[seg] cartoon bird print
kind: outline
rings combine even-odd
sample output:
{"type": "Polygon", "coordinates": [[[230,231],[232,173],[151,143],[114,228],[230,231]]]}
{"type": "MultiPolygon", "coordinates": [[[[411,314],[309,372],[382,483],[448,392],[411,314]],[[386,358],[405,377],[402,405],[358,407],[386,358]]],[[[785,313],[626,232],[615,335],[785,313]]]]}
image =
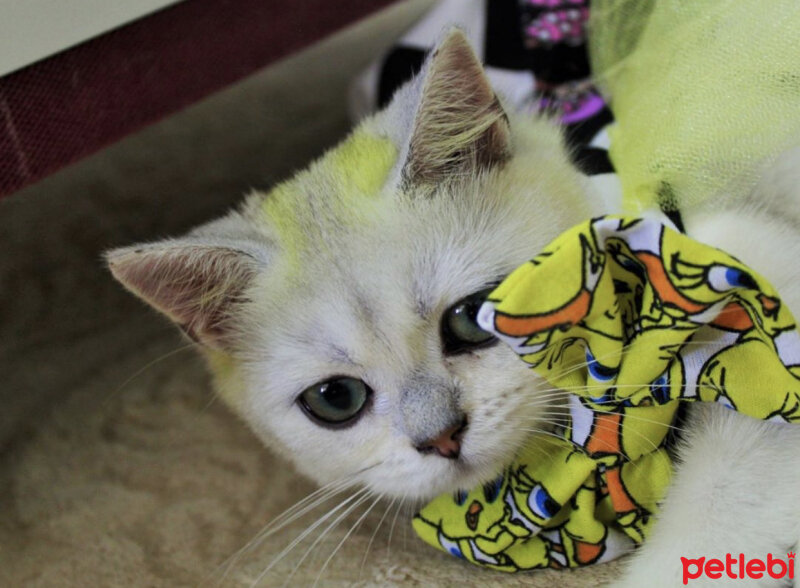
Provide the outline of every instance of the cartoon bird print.
{"type": "Polygon", "coordinates": [[[764,294],[755,275],[735,259],[713,248],[686,247],[689,240],[686,236],[661,226],[658,232],[658,246],[652,250],[638,250],[633,253],[647,268],[648,280],[658,298],[675,311],[682,311],[687,320],[700,324],[709,324],[724,329],[746,331],[753,326],[752,317],[759,314],[767,317],[776,316],[780,310],[779,298],[764,294]],[[748,291],[752,293],[758,306],[757,312],[749,312],[745,301],[748,291]]]}
{"type": "Polygon", "coordinates": [[[589,244],[589,239],[584,235],[580,235],[582,253],[581,274],[582,278],[579,289],[563,304],[540,313],[527,313],[523,315],[516,314],[511,315],[500,312],[496,315],[495,322],[497,329],[510,336],[522,337],[544,332],[557,330],[564,331],[574,326],[588,314],[591,303],[592,295],[596,287],[602,272],[602,262],[589,244]]]}
{"type": "MultiPolygon", "coordinates": [[[[504,500],[512,513],[511,519],[524,525],[536,535],[532,538],[540,541],[543,551],[540,555],[541,560],[536,562],[519,558],[519,564],[529,566],[534,563],[538,567],[548,567],[556,569],[578,565],[585,565],[595,558],[589,555],[601,552],[602,546],[590,545],[586,524],[581,530],[582,540],[570,536],[564,530],[575,515],[571,501],[587,478],[586,471],[582,466],[591,464],[577,460],[572,468],[569,455],[575,455],[574,450],[565,445],[561,450],[554,450],[558,457],[554,460],[542,459],[543,464],[530,462],[509,472],[509,486],[504,500]]],[[[605,534],[602,523],[594,526],[596,540],[601,541],[605,534]]]]}
{"type": "Polygon", "coordinates": [[[626,296],[624,292],[622,297],[627,303],[625,307],[626,311],[622,318],[626,326],[629,339],[648,329],[669,329],[678,325],[690,315],[705,310],[709,305],[688,296],[674,284],[664,263],[663,240],[666,234],[673,234],[662,225],[640,219],[630,220],[611,218],[602,218],[593,223],[592,228],[598,236],[599,246],[607,253],[614,264],[612,271],[617,282],[626,285],[631,294],[626,296]]]}
{"type": "MultiPolygon", "coordinates": [[[[683,235],[658,224],[645,221],[627,223],[620,219],[601,219],[593,224],[600,246],[607,253],[616,284],[623,281],[627,290],[635,289],[637,279],[645,278],[638,317],[633,320],[637,305],[616,294],[623,309],[621,317],[626,325],[626,339],[632,338],[638,353],[668,361],[662,374],[651,382],[649,392],[634,389],[630,398],[618,393],[617,398],[634,405],[666,402],[680,397],[721,402],[758,418],[800,420],[800,358],[788,357],[800,343],[793,320],[769,285],[735,259],[711,247],[700,246],[683,235]],[[746,367],[759,357],[758,365],[781,379],[772,392],[752,393],[761,388],[754,370],[746,367]],[[666,356],[660,356],[656,350],[668,351],[666,356]],[[619,280],[626,274],[630,279],[619,280]]],[[[590,375],[596,380],[611,375],[611,370],[591,369],[600,362],[586,352],[590,375]]],[[[631,378],[637,367],[629,367],[621,383],[617,377],[614,382],[624,386],[632,381],[647,381],[642,372],[631,378]]]]}
{"type": "MultiPolygon", "coordinates": [[[[698,376],[697,382],[698,398],[704,401],[719,402],[735,410],[760,419],[787,422],[800,422],[800,358],[787,358],[796,364],[787,366],[771,345],[774,340],[766,341],[758,337],[746,338],[726,347],[707,359],[698,376]],[[769,386],[765,388],[761,369],[771,374],[769,386]],[[759,370],[751,369],[753,365],[759,365],[759,370]],[[741,361],[744,356],[750,363],[741,361]]],[[[784,337],[798,339],[797,332],[785,332],[784,337]]]]}
{"type": "Polygon", "coordinates": [[[559,459],[539,468],[531,463],[529,467],[516,469],[512,474],[513,500],[522,517],[543,526],[537,537],[545,542],[549,567],[555,568],[581,566],[603,561],[631,548],[633,541],[608,527],[618,518],[609,499],[603,499],[603,494],[598,491],[598,470],[593,470],[585,477],[585,455],[572,448],[559,452],[559,459]],[[598,498],[609,503],[601,507],[598,503],[598,498]]]}
{"type": "Polygon", "coordinates": [[[687,374],[685,386],[690,396],[699,400],[719,402],[756,418],[789,422],[800,421],[800,337],[791,316],[772,289],[762,278],[722,252],[711,249],[693,254],[690,262],[666,236],[664,244],[670,250],[669,272],[679,289],[708,304],[705,309],[687,317],[690,321],[702,324],[692,338],[694,345],[681,352],[684,366],[703,366],[687,374]],[[762,377],[763,372],[771,375],[770,386],[765,389],[762,377]]]}
{"type": "MultiPolygon", "coordinates": [[[[453,496],[445,495],[438,497],[415,516],[412,523],[416,532],[428,543],[457,557],[502,571],[515,571],[522,568],[512,559],[513,546],[519,537],[527,537],[532,533],[517,521],[510,520],[509,511],[501,495],[508,486],[505,475],[501,475],[496,479],[470,492],[458,491],[453,496]]],[[[534,559],[534,567],[544,565],[544,561],[536,558],[536,550],[526,556],[534,559]]]]}
{"type": "Polygon", "coordinates": [[[792,317],[766,280],[725,253],[695,241],[652,220],[604,217],[587,222],[561,235],[546,251],[511,274],[479,309],[478,321],[481,327],[509,343],[540,377],[567,393],[569,416],[551,436],[534,434],[496,485],[438,499],[417,516],[414,527],[429,543],[464,559],[500,570],[572,567],[609,560],[645,540],[672,475],[672,462],[665,446],[681,400],[715,401],[761,420],[800,422],[800,337],[792,317]]]}
{"type": "Polygon", "coordinates": [[[560,247],[558,239],[546,250],[535,259],[515,270],[491,296],[503,301],[496,306],[484,305],[478,316],[478,323],[508,343],[521,355],[531,356],[545,349],[553,343],[553,335],[570,329],[581,322],[590,311],[593,293],[601,277],[603,269],[603,258],[593,245],[589,236],[579,235],[582,258],[580,267],[572,272],[565,272],[560,268],[568,267],[572,264],[559,264],[557,258],[563,255],[568,259],[571,251],[560,247]],[[563,287],[550,290],[540,289],[537,297],[509,295],[509,289],[516,288],[524,292],[529,290],[519,286],[528,282],[545,283],[555,278],[563,287]],[[548,275],[556,270],[553,276],[548,275]]]}
{"type": "MultiPolygon", "coordinates": [[[[657,501],[661,495],[653,492],[653,478],[665,483],[671,475],[670,461],[663,448],[666,441],[677,406],[675,401],[648,406],[618,407],[613,410],[596,410],[591,407],[591,401],[571,395],[569,403],[571,425],[564,435],[596,463],[598,470],[598,493],[608,499],[607,509],[615,513],[615,523],[638,542],[644,537],[657,501]],[[644,477],[641,472],[649,472],[644,477]]],[[[591,519],[577,523],[582,532],[590,526],[591,519]]]]}
{"type": "MultiPolygon", "coordinates": [[[[522,458],[500,478],[476,491],[438,498],[419,513],[413,521],[415,529],[423,539],[452,555],[499,570],[511,571],[550,567],[555,568],[583,565],[595,560],[604,551],[591,543],[591,537],[586,536],[586,529],[575,529],[575,535],[565,535],[564,524],[569,520],[571,508],[563,508],[595,469],[595,463],[568,443],[554,443],[551,438],[541,436],[524,450],[522,458]]],[[[599,541],[605,536],[606,530],[597,528],[593,535],[599,541]]]]}

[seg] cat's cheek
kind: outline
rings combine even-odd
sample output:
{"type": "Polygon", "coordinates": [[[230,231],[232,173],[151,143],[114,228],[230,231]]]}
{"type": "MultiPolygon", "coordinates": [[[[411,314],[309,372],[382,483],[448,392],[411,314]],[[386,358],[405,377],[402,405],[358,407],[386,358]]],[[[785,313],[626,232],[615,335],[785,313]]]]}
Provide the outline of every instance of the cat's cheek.
{"type": "Polygon", "coordinates": [[[551,411],[550,403],[539,398],[546,386],[508,347],[500,345],[480,351],[480,357],[465,358],[453,367],[454,373],[463,383],[463,406],[470,416],[470,426],[463,443],[464,458],[475,463],[476,467],[485,470],[487,478],[499,471],[511,460],[528,435],[528,429],[539,420],[540,415],[551,411]]]}
{"type": "Polygon", "coordinates": [[[252,411],[247,418],[259,436],[269,448],[293,463],[301,473],[320,484],[324,484],[350,477],[355,481],[360,481],[362,472],[381,468],[390,452],[391,441],[388,437],[385,427],[377,426],[372,414],[367,414],[352,426],[341,429],[332,429],[313,423],[298,406],[294,405],[287,410],[275,411],[268,415],[258,410],[252,411]]]}

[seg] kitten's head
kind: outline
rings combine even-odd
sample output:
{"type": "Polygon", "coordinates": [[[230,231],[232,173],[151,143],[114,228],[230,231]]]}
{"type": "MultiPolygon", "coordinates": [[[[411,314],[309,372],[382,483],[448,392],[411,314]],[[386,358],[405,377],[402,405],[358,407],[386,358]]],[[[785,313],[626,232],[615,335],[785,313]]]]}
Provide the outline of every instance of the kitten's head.
{"type": "Polygon", "coordinates": [[[219,393],[270,446],[285,455],[303,472],[322,483],[348,476],[382,494],[423,498],[481,483],[499,474],[532,430],[554,416],[543,386],[508,347],[498,345],[474,324],[474,313],[485,292],[560,232],[588,215],[578,175],[567,161],[558,130],[545,121],[506,115],[462,33],[453,31],[445,38],[414,80],[402,88],[386,110],[363,122],[342,144],[268,194],[253,193],[240,209],[179,239],[116,250],[107,255],[111,271],[124,285],[177,323],[199,346],[209,360],[219,393]]]}

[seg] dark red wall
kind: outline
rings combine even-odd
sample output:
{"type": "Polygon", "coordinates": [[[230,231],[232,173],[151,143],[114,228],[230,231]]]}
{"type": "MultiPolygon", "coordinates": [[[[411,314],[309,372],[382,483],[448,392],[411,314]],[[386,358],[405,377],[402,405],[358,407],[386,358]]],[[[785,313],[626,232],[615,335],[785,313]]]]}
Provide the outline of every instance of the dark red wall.
{"type": "Polygon", "coordinates": [[[389,0],[186,0],[0,79],[0,196],[6,195],[82,157],[213,92],[387,4],[389,0]]]}

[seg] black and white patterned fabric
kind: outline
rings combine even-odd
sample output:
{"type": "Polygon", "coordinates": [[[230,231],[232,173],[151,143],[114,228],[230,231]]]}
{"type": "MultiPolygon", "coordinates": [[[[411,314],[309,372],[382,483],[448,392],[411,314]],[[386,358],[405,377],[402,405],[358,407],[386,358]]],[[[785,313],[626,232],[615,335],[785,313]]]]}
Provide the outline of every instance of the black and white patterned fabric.
{"type": "Polygon", "coordinates": [[[522,112],[550,112],[563,123],[569,148],[576,165],[587,175],[611,173],[613,169],[607,155],[607,139],[602,131],[612,120],[611,112],[600,94],[592,84],[585,40],[586,23],[589,15],[589,0],[443,0],[435,5],[428,14],[397,42],[388,53],[378,60],[356,80],[351,92],[351,110],[355,120],[387,104],[396,89],[416,73],[443,30],[455,25],[463,29],[485,66],[488,75],[497,91],[504,96],[506,104],[522,112]]]}

